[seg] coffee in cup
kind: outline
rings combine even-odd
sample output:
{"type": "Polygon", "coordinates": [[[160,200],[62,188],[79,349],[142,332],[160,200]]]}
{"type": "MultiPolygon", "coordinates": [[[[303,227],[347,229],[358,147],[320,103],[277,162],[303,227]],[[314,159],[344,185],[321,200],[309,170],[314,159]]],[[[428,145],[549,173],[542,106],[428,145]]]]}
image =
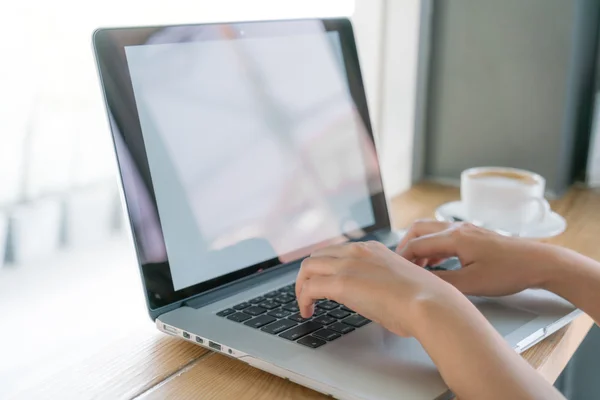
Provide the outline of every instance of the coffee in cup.
{"type": "Polygon", "coordinates": [[[544,199],[545,179],[536,173],[519,169],[499,167],[479,167],[466,170],[461,174],[461,198],[469,221],[494,229],[502,230],[517,234],[530,225],[542,222],[550,212],[549,203],[544,199]]]}

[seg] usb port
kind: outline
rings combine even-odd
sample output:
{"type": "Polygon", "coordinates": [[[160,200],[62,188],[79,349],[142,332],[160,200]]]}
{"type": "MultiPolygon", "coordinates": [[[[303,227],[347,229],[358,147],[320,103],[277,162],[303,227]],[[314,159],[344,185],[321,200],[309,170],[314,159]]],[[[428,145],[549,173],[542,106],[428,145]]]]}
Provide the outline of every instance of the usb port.
{"type": "Polygon", "coordinates": [[[178,334],[178,330],[177,329],[165,324],[163,324],[163,329],[167,332],[177,335],[178,334]]]}
{"type": "Polygon", "coordinates": [[[222,347],[220,344],[215,343],[211,341],[209,341],[209,347],[215,350],[220,351],[221,351],[222,347]]]}
{"type": "Polygon", "coordinates": [[[196,342],[200,344],[203,344],[204,343],[203,339],[197,336],[196,337],[196,342]]]}
{"type": "Polygon", "coordinates": [[[183,332],[183,337],[186,339],[190,339],[190,334],[186,332],[183,332]]]}

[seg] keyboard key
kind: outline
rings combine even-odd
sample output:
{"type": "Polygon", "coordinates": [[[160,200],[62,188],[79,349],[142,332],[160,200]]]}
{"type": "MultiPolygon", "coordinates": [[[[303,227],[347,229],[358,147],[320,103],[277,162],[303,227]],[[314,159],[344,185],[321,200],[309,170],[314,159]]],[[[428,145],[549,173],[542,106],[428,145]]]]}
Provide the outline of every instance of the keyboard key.
{"type": "Polygon", "coordinates": [[[313,334],[313,336],[323,339],[327,341],[332,341],[342,336],[338,333],[334,331],[332,331],[328,329],[321,329],[313,334]]]}
{"type": "Polygon", "coordinates": [[[262,302],[265,301],[266,298],[264,296],[260,296],[250,300],[249,302],[253,304],[257,304],[262,302]]]}
{"type": "Polygon", "coordinates": [[[351,313],[348,312],[340,309],[336,309],[328,313],[328,317],[329,316],[339,319],[342,319],[348,317],[351,313]]]}
{"type": "Polygon", "coordinates": [[[293,312],[298,312],[299,310],[299,308],[296,301],[292,302],[294,303],[290,303],[283,306],[282,308],[285,310],[293,312]]]}
{"type": "Polygon", "coordinates": [[[239,312],[228,316],[227,319],[237,322],[242,322],[252,318],[250,315],[239,312]]]}
{"type": "Polygon", "coordinates": [[[276,310],[269,311],[268,314],[277,318],[284,318],[292,314],[290,313],[292,312],[284,310],[280,309],[276,309],[276,310]]]}
{"type": "Polygon", "coordinates": [[[315,308],[314,311],[313,316],[319,316],[323,314],[327,313],[327,311],[323,309],[317,308],[315,308]]]}
{"type": "Polygon", "coordinates": [[[268,309],[266,310],[271,310],[279,307],[280,305],[280,304],[271,300],[267,300],[259,304],[259,306],[268,309]]]}
{"type": "Polygon", "coordinates": [[[299,313],[297,313],[288,318],[289,319],[293,321],[300,322],[305,322],[310,320],[310,318],[306,319],[302,317],[301,316],[299,313]]]}
{"type": "Polygon", "coordinates": [[[279,293],[294,293],[295,291],[295,284],[291,284],[283,287],[278,290],[279,293]]]}
{"type": "Polygon", "coordinates": [[[257,316],[263,314],[267,311],[265,308],[258,306],[251,306],[251,307],[244,309],[243,312],[253,316],[257,316]]]}
{"type": "Polygon", "coordinates": [[[425,266],[424,269],[431,272],[441,271],[445,271],[445,269],[437,266],[425,266]]]}
{"type": "Polygon", "coordinates": [[[311,348],[317,348],[325,344],[326,342],[318,338],[311,336],[307,336],[296,342],[298,343],[311,348]]]}
{"type": "Polygon", "coordinates": [[[332,310],[338,307],[338,303],[330,301],[325,301],[318,304],[317,305],[318,308],[321,308],[327,310],[332,310]]]}
{"type": "Polygon", "coordinates": [[[246,308],[250,307],[251,304],[247,302],[244,302],[234,306],[233,308],[237,310],[242,310],[246,308]]]}
{"type": "Polygon", "coordinates": [[[289,330],[279,335],[279,336],[292,341],[296,340],[322,328],[322,325],[314,322],[315,321],[309,321],[289,330]]]}
{"type": "Polygon", "coordinates": [[[276,321],[276,318],[266,315],[262,315],[244,323],[244,324],[252,327],[257,329],[262,327],[275,321],[276,321]]]}
{"type": "Polygon", "coordinates": [[[371,322],[371,321],[358,314],[355,314],[343,320],[342,322],[355,327],[361,327],[371,322]]]}
{"type": "Polygon", "coordinates": [[[291,302],[295,300],[295,297],[283,294],[280,294],[280,295],[274,298],[273,300],[283,304],[286,304],[291,302]]]}
{"type": "Polygon", "coordinates": [[[273,298],[279,295],[280,294],[276,291],[271,291],[273,292],[270,292],[264,295],[264,297],[271,298],[273,298]]]}
{"type": "Polygon", "coordinates": [[[350,332],[354,331],[354,328],[350,326],[340,322],[338,322],[326,327],[329,329],[342,334],[346,334],[350,332]]]}
{"type": "Polygon", "coordinates": [[[218,316],[224,317],[231,314],[235,313],[235,310],[233,309],[226,309],[217,313],[218,316]]]}
{"type": "Polygon", "coordinates": [[[315,318],[314,319],[315,322],[320,323],[324,325],[328,325],[338,321],[337,320],[337,319],[326,315],[322,315],[322,316],[315,318]]]}
{"type": "Polygon", "coordinates": [[[351,309],[343,305],[340,308],[345,311],[352,313],[354,313],[356,312],[351,309]]]}
{"type": "Polygon", "coordinates": [[[270,324],[263,328],[262,327],[262,331],[272,334],[278,334],[288,329],[297,325],[298,325],[298,323],[290,320],[288,319],[282,319],[284,320],[277,321],[270,324]]]}

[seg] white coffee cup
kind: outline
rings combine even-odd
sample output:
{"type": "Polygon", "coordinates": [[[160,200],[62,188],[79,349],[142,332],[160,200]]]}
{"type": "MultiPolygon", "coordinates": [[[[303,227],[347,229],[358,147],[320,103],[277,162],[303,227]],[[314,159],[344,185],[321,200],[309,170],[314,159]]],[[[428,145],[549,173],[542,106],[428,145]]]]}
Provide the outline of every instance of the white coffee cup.
{"type": "Polygon", "coordinates": [[[516,234],[520,233],[529,226],[543,222],[550,213],[550,206],[544,197],[545,187],[545,179],[536,173],[519,169],[499,167],[478,167],[463,171],[461,175],[461,199],[464,205],[468,221],[481,225],[488,228],[501,230],[516,234]]]}

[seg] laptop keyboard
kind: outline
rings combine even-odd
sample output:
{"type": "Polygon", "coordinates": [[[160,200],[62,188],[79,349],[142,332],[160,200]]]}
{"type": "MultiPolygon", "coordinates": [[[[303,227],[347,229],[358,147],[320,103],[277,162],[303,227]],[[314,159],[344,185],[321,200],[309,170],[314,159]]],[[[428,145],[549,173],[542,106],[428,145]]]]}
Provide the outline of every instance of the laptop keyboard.
{"type": "Polygon", "coordinates": [[[233,322],[241,323],[249,327],[292,341],[310,348],[317,348],[372,322],[341,304],[328,300],[320,300],[315,303],[315,311],[313,317],[306,319],[301,317],[295,295],[295,284],[291,284],[281,288],[225,309],[216,314],[233,322]]]}

